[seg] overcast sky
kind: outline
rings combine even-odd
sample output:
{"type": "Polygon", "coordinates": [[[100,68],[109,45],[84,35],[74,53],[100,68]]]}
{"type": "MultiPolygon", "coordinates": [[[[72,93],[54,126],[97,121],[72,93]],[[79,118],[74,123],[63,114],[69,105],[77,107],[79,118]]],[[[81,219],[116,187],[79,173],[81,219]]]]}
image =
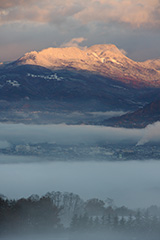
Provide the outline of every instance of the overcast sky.
{"type": "Polygon", "coordinates": [[[22,55],[26,52],[33,50],[40,50],[49,47],[55,47],[73,45],[90,46],[94,44],[114,43],[119,48],[124,49],[129,57],[135,60],[141,60],[160,57],[160,0],[26,0],[0,0],[0,61],[14,60],[22,55]]]}

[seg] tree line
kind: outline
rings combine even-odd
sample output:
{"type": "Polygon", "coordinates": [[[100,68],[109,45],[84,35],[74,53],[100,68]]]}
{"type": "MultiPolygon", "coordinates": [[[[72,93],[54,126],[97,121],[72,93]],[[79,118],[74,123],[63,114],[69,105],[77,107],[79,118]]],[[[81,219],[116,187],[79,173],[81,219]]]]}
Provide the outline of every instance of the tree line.
{"type": "Polygon", "coordinates": [[[135,210],[129,209],[125,206],[119,207],[114,206],[110,200],[110,204],[96,198],[84,201],[77,195],[71,194],[63,194],[55,191],[54,194],[46,194],[45,196],[34,198],[31,197],[27,198],[23,198],[16,200],[10,200],[1,196],[0,199],[0,236],[10,233],[11,234],[24,233],[34,233],[49,232],[53,233],[64,232],[76,233],[81,232],[95,232],[116,233],[114,232],[127,234],[135,236],[137,234],[145,236],[145,239],[152,239],[153,235],[155,240],[160,238],[160,208],[156,206],[152,206],[146,209],[141,209],[135,210]],[[69,216],[67,225],[63,224],[63,219],[64,215],[69,216]]]}

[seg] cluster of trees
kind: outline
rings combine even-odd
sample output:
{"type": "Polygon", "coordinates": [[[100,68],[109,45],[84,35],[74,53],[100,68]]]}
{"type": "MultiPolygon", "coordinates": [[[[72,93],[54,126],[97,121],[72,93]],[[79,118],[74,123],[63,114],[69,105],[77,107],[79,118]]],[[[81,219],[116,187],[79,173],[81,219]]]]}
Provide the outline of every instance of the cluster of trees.
{"type": "Polygon", "coordinates": [[[135,236],[135,234],[143,234],[146,239],[154,237],[154,239],[159,239],[160,233],[160,208],[156,206],[153,206],[149,208],[136,211],[124,207],[115,207],[112,201],[105,203],[104,201],[97,199],[91,199],[85,202],[77,195],[71,194],[63,194],[59,192],[52,192],[54,193],[49,193],[42,197],[31,197],[26,199],[24,198],[17,200],[10,200],[0,197],[0,233],[1,235],[9,233],[25,233],[32,232],[30,233],[51,232],[71,232],[75,233],[82,232],[92,232],[96,231],[108,233],[115,233],[115,232],[127,234],[135,236]],[[68,225],[63,225],[63,219],[64,215],[69,216],[68,221],[68,225]]]}
{"type": "Polygon", "coordinates": [[[0,199],[0,234],[13,233],[17,234],[15,233],[39,232],[44,231],[55,230],[59,228],[60,226],[59,209],[54,205],[51,199],[46,197],[41,197],[38,201],[34,201],[30,198],[26,199],[20,199],[16,201],[14,200],[9,200],[1,198],[0,199]]]}
{"type": "Polygon", "coordinates": [[[121,233],[130,235],[135,236],[140,235],[144,237],[144,235],[147,240],[149,236],[151,240],[153,236],[158,238],[159,240],[160,234],[160,221],[158,217],[149,215],[147,210],[143,213],[139,210],[137,211],[135,215],[123,216],[118,216],[114,210],[110,208],[106,210],[112,213],[106,213],[106,215],[101,216],[89,217],[86,213],[83,215],[79,215],[81,216],[74,215],[71,222],[70,229],[71,231],[76,232],[86,231],[93,232],[117,233],[121,233]]]}
{"type": "Polygon", "coordinates": [[[122,234],[123,238],[126,235],[138,239],[159,239],[160,235],[160,208],[156,206],[152,206],[147,209],[143,209],[133,210],[127,208],[123,206],[121,207],[110,206],[106,207],[104,201],[97,199],[89,199],[85,204],[85,211],[83,215],[79,215],[75,214],[71,220],[70,229],[73,232],[84,232],[84,231],[104,233],[105,235],[109,234],[112,237],[115,233],[122,234]]]}

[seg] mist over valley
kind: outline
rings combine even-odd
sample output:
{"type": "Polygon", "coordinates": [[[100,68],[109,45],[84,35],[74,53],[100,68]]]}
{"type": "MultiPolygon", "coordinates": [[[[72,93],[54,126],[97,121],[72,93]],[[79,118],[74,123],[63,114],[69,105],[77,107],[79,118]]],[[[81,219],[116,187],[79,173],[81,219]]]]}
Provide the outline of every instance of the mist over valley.
{"type": "Polygon", "coordinates": [[[160,134],[160,123],[158,122],[143,129],[129,129],[98,126],[78,125],[68,125],[64,124],[54,125],[36,125],[14,124],[8,124],[0,123],[0,129],[1,133],[0,140],[0,185],[1,193],[11,198],[26,197],[34,193],[41,195],[48,191],[76,192],[85,199],[95,197],[102,199],[109,197],[113,198],[117,204],[124,204],[130,207],[146,207],[153,204],[159,205],[159,160],[160,152],[159,148],[160,134]]]}
{"type": "MultiPolygon", "coordinates": [[[[156,63],[156,69],[152,69],[155,62],[137,63],[125,57],[115,46],[105,45],[91,47],[84,63],[81,58],[79,63],[68,61],[67,49],[60,49],[56,51],[64,51],[65,61],[53,60],[59,64],[67,64],[63,67],[59,65],[53,67],[39,63],[43,60],[40,53],[28,54],[14,62],[8,63],[0,67],[0,170],[0,236],[7,240],[20,239],[65,239],[69,240],[80,239],[109,239],[113,240],[130,239],[142,239],[157,240],[159,236],[160,215],[159,211],[160,201],[159,175],[160,155],[160,126],[157,102],[159,98],[159,80],[153,77],[159,76],[158,61],[156,63]],[[88,58],[93,58],[94,65],[88,63],[88,58]],[[124,73],[124,69],[127,65],[127,77],[124,73]],[[110,59],[106,58],[109,53],[110,59]],[[148,77],[152,76],[151,82],[148,77]]],[[[45,59],[49,55],[51,50],[45,54],[45,59]]]]}

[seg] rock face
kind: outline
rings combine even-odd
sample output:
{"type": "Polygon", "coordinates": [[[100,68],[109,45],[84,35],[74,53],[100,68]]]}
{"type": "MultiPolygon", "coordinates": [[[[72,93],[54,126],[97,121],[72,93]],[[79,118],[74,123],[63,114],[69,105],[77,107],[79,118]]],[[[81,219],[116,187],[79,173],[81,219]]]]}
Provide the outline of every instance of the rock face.
{"type": "Polygon", "coordinates": [[[92,72],[95,72],[107,77],[126,83],[134,87],[141,87],[145,86],[154,87],[160,87],[160,59],[150,60],[143,62],[136,62],[130,59],[124,55],[122,51],[118,49],[115,45],[109,44],[105,44],[103,45],[95,45],[88,48],[81,49],[76,47],[58,48],[51,48],[45,49],[39,52],[34,51],[27,53],[16,61],[15,64],[20,65],[26,65],[26,64],[42,66],[51,69],[64,69],[84,70],[92,72]]]}

